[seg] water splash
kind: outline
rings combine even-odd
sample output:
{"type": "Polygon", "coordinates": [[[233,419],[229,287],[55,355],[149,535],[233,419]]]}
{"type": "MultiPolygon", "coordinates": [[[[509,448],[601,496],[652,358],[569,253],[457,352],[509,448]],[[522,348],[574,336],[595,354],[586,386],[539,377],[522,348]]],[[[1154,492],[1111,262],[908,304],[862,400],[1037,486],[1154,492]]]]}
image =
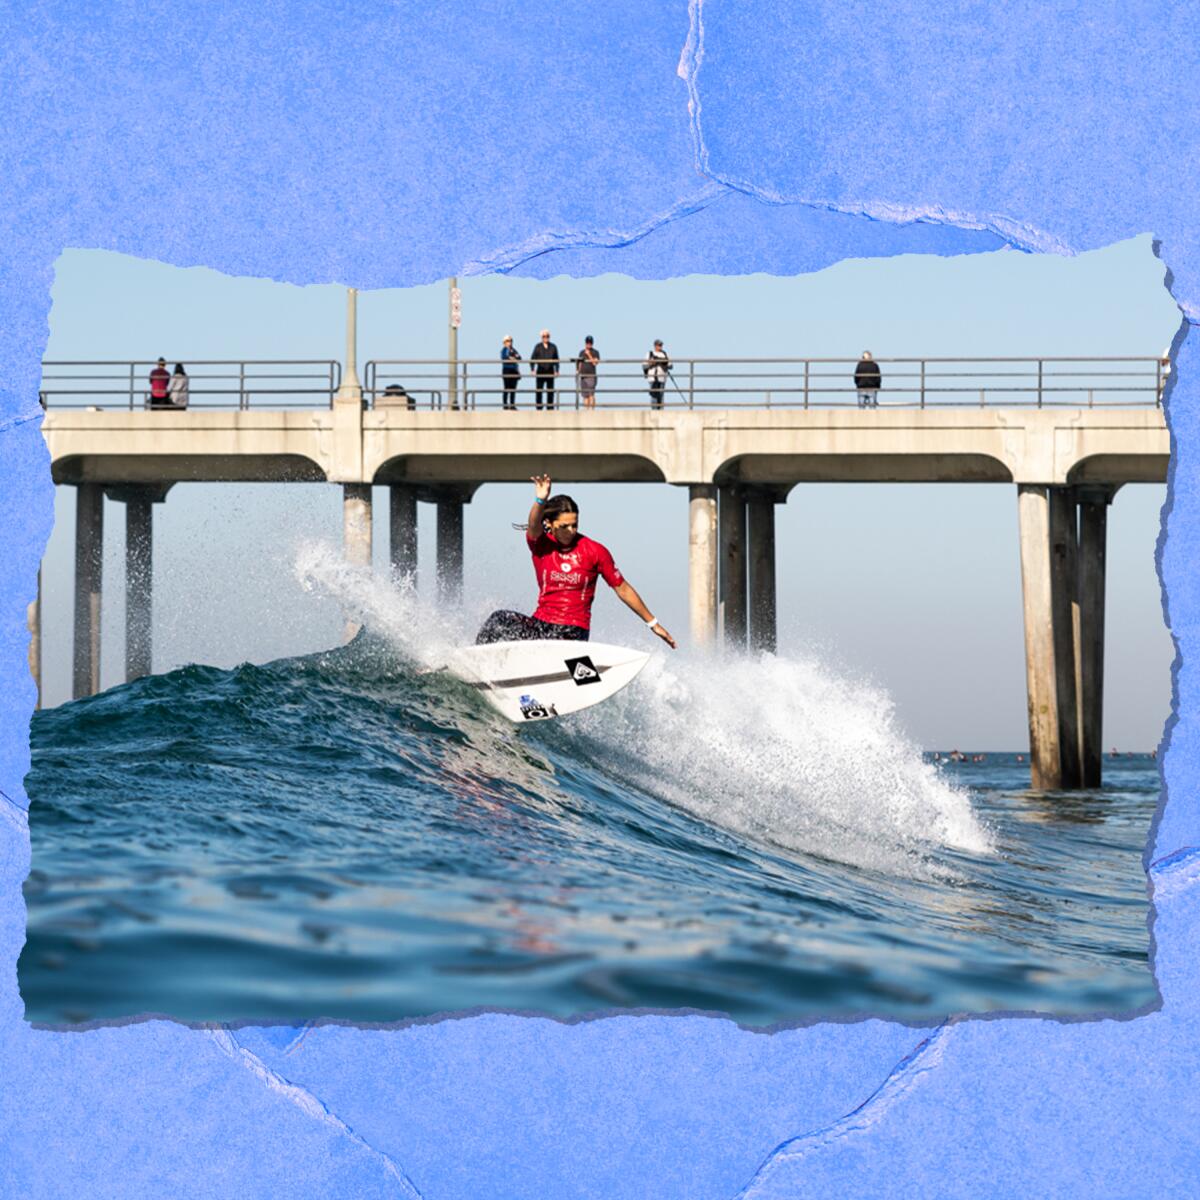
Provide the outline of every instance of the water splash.
{"type": "MultiPolygon", "coordinates": [[[[773,656],[708,658],[656,655],[638,680],[610,702],[569,719],[564,737],[584,736],[589,755],[605,769],[712,824],[790,850],[895,874],[955,876],[935,855],[943,847],[974,854],[993,853],[993,838],[972,809],[969,794],[948,784],[897,729],[892,699],[876,685],[840,676],[820,661],[773,656]]],[[[421,601],[408,579],[392,585],[346,563],[333,547],[317,543],[302,548],[295,569],[304,586],[324,588],[404,658],[423,667],[441,666],[452,647],[473,639],[460,618],[421,601]]]]}
{"type": "Polygon", "coordinates": [[[939,846],[981,855],[993,852],[993,837],[972,809],[968,793],[948,784],[897,729],[892,699],[876,686],[840,677],[819,662],[764,655],[754,657],[654,659],[636,683],[605,706],[578,717],[594,752],[616,771],[709,822],[791,849],[871,868],[907,873],[916,865],[935,866],[931,855],[939,846]]]}
{"type": "Polygon", "coordinates": [[[293,565],[294,575],[306,591],[321,591],[337,600],[349,619],[362,622],[373,636],[391,645],[408,662],[420,668],[435,668],[443,665],[452,649],[474,639],[461,621],[461,609],[451,612],[421,599],[411,575],[390,580],[373,575],[369,569],[348,564],[336,547],[324,541],[303,542],[297,550],[293,565]]]}

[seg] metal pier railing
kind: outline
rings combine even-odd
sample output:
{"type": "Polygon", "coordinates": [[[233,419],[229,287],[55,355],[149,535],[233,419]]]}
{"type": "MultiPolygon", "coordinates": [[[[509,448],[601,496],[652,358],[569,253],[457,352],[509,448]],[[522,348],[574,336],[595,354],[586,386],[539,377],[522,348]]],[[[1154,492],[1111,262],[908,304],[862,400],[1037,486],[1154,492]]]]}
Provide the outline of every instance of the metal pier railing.
{"type": "MultiPolygon", "coordinates": [[[[1161,405],[1169,365],[1156,357],[1067,357],[1025,358],[886,358],[877,360],[881,386],[863,389],[855,381],[856,358],[674,358],[669,373],[659,378],[644,373],[644,359],[606,359],[599,364],[593,388],[574,360],[558,361],[552,397],[546,389],[539,394],[528,360],[521,363],[519,375],[504,377],[499,359],[372,359],[363,365],[363,407],[429,411],[551,407],[560,408],[750,408],[1153,407],[1161,405]]],[[[331,407],[343,379],[341,363],[329,360],[204,360],[187,363],[189,409],[282,409],[331,407]]],[[[151,361],[46,361],[39,395],[46,408],[169,408],[151,397],[151,361]]]]}

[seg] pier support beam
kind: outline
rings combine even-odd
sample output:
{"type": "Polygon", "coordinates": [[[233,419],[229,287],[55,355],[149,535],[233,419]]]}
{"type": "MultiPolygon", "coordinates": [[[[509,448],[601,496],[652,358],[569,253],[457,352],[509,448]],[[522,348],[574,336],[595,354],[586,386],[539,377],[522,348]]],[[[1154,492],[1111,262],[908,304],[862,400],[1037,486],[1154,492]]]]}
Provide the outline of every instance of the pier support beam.
{"type": "Polygon", "coordinates": [[[712,648],[716,642],[717,622],[718,551],[717,544],[717,487],[708,484],[689,486],[689,617],[691,640],[695,647],[712,648]]]}
{"type": "Polygon", "coordinates": [[[173,483],[157,484],[131,484],[107,486],[103,492],[108,499],[126,505],[125,599],[125,678],[127,683],[152,673],[153,505],[163,502],[173,483]]]}
{"type": "Polygon", "coordinates": [[[74,639],[73,650],[73,698],[78,699],[97,693],[100,689],[100,655],[103,537],[103,491],[101,485],[94,483],[77,484],[75,551],[74,639]]]}
{"type": "Polygon", "coordinates": [[[1053,638],[1054,644],[1054,673],[1058,712],[1061,779],[1058,787],[1074,789],[1081,787],[1078,678],[1076,658],[1078,638],[1077,583],[1077,560],[1078,544],[1076,503],[1073,489],[1066,487],[1052,487],[1049,498],[1053,638]]]}
{"type": "MultiPolygon", "coordinates": [[[[347,564],[370,571],[372,563],[372,499],[370,484],[345,483],[343,487],[343,551],[347,564]]],[[[344,630],[344,640],[348,642],[356,636],[361,628],[361,622],[348,617],[344,630]]]]}
{"type": "Polygon", "coordinates": [[[370,569],[372,561],[372,500],[370,484],[343,484],[343,544],[346,561],[350,564],[370,569]]]}
{"type": "Polygon", "coordinates": [[[413,488],[399,484],[389,485],[390,521],[390,531],[389,548],[391,573],[394,580],[408,577],[415,585],[418,561],[417,495],[413,488]]]}
{"type": "Polygon", "coordinates": [[[719,583],[719,622],[723,649],[744,650],[746,645],[747,589],[746,546],[746,502],[741,488],[730,484],[719,489],[718,525],[720,574],[719,583]]]}
{"type": "Polygon", "coordinates": [[[125,676],[127,683],[152,673],[152,498],[148,491],[139,489],[139,493],[126,500],[126,567],[125,676]]]}
{"type": "Polygon", "coordinates": [[[42,708],[42,664],[41,641],[41,595],[42,571],[40,565],[37,575],[37,591],[34,599],[27,607],[27,626],[30,636],[28,655],[29,670],[36,687],[35,709],[42,708]]]}
{"type": "Polygon", "coordinates": [[[437,496],[436,503],[436,527],[437,535],[436,550],[438,599],[444,603],[456,603],[461,599],[463,582],[463,499],[459,494],[444,493],[437,496]]]}
{"type": "Polygon", "coordinates": [[[1077,542],[1075,496],[1071,489],[1024,484],[1017,486],[1022,576],[1032,786],[1048,790],[1079,788],[1082,781],[1080,762],[1080,715],[1076,665],[1077,621],[1077,542]]]}
{"type": "Polygon", "coordinates": [[[750,649],[774,654],[777,646],[777,613],[775,535],[775,496],[770,490],[757,488],[749,493],[747,500],[748,584],[749,594],[748,625],[750,649]]]}
{"type": "Polygon", "coordinates": [[[1054,686],[1054,642],[1051,618],[1050,539],[1049,520],[1049,489],[1043,485],[1018,485],[1018,511],[1023,600],[1031,774],[1033,787],[1037,789],[1058,788],[1062,782],[1058,739],[1057,698],[1054,686]]]}
{"type": "Polygon", "coordinates": [[[1077,565],[1079,632],[1077,649],[1079,705],[1079,728],[1082,787],[1097,788],[1102,785],[1102,734],[1106,567],[1106,536],[1107,510],[1116,489],[1109,487],[1082,487],[1077,490],[1079,514],[1079,541],[1077,565]]]}

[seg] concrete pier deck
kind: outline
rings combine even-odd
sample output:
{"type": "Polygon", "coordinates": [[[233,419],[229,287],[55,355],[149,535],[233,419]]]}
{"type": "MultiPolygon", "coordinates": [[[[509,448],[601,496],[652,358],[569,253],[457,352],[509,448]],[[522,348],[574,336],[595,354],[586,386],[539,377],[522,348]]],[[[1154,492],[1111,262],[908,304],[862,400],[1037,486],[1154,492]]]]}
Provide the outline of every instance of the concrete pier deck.
{"type": "Polygon", "coordinates": [[[157,483],[191,481],[309,481],[428,484],[521,481],[547,467],[562,481],[654,482],[684,485],[736,482],[790,486],[802,482],[997,482],[1061,485],[1166,481],[1169,439],[1161,408],[753,409],[706,410],[404,411],[341,405],[319,410],[152,411],[60,409],[47,412],[43,425],[55,483],[157,483]]]}

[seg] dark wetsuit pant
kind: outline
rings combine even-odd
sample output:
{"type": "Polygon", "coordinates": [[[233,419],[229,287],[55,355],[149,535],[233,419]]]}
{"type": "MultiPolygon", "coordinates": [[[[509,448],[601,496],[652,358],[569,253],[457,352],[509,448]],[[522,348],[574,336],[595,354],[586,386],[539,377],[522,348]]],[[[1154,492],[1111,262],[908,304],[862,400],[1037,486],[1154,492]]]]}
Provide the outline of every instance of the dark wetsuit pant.
{"type": "Polygon", "coordinates": [[[501,641],[555,639],[587,641],[589,637],[589,630],[578,626],[547,623],[537,618],[509,610],[499,610],[492,613],[483,624],[477,636],[476,644],[481,644],[501,641]]]}

